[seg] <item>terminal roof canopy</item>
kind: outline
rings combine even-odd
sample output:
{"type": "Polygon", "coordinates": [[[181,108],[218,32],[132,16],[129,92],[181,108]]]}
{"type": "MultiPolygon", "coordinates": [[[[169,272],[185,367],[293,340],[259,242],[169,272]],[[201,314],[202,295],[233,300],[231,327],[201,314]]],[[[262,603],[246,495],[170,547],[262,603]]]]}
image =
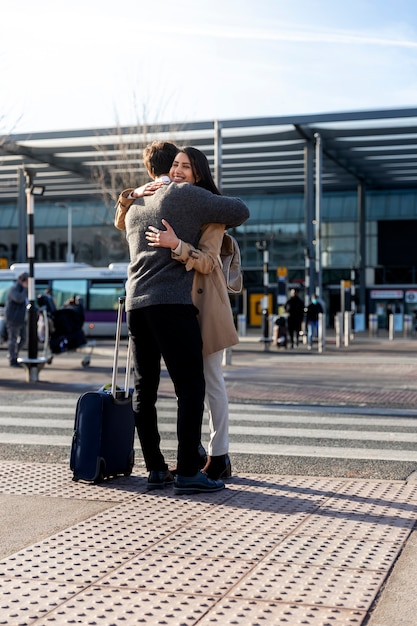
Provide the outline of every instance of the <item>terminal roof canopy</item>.
{"type": "Polygon", "coordinates": [[[223,193],[230,195],[242,195],[266,193],[303,193],[305,183],[304,164],[307,144],[315,153],[315,136],[320,134],[322,150],[322,168],[321,181],[323,191],[352,191],[361,183],[367,189],[380,190],[413,189],[417,188],[417,108],[264,118],[225,120],[177,124],[154,125],[9,135],[0,139],[0,202],[10,202],[18,197],[19,186],[17,172],[23,167],[32,174],[37,185],[45,185],[45,198],[60,200],[102,195],[103,183],[117,192],[121,174],[128,173],[138,186],[148,179],[142,164],[142,148],[151,141],[162,139],[174,142],[178,145],[192,145],[205,152],[215,172],[216,153],[220,155],[218,172],[223,193]]]}

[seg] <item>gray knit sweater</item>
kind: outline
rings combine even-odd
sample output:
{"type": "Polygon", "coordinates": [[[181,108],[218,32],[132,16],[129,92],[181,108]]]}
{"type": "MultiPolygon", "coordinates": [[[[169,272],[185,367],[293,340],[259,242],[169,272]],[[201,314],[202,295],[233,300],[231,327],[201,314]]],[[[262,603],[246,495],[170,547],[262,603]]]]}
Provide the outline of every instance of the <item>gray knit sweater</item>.
{"type": "Polygon", "coordinates": [[[131,206],[126,215],[126,235],[129,246],[130,258],[126,288],[126,311],[152,305],[167,304],[192,304],[191,293],[194,272],[185,270],[182,264],[171,258],[171,250],[167,248],[152,248],[144,236],[149,225],[164,229],[160,219],[166,219],[174,229],[180,239],[197,245],[202,225],[208,223],[221,223],[231,227],[238,226],[249,218],[249,209],[240,199],[217,195],[187,183],[178,184],[172,183],[161,188],[153,195],[137,199],[131,206]]]}

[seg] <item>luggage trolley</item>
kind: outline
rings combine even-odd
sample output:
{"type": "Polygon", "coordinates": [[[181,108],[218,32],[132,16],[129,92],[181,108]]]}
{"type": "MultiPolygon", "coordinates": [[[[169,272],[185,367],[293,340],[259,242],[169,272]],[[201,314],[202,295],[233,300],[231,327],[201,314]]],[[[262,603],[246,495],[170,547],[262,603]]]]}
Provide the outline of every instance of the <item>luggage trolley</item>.
{"type": "Polygon", "coordinates": [[[87,341],[82,328],[84,321],[84,316],[82,303],[74,298],[74,302],[59,309],[51,310],[47,303],[43,302],[41,297],[37,299],[41,305],[39,308],[38,329],[38,339],[43,345],[43,356],[50,365],[54,356],[65,352],[74,351],[85,354],[81,362],[82,367],[89,367],[91,360],[91,356],[96,345],[95,340],[87,341]]]}

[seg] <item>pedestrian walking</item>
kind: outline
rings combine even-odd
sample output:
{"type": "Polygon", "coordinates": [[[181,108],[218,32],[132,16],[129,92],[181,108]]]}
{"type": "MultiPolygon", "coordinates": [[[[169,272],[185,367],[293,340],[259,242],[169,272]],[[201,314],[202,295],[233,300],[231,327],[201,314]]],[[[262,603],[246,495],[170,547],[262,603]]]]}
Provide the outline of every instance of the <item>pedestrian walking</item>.
{"type": "Polygon", "coordinates": [[[20,349],[24,346],[26,339],[26,310],[28,298],[28,274],[25,272],[20,275],[15,283],[9,290],[6,299],[4,314],[8,345],[8,353],[9,363],[11,367],[20,367],[17,360],[20,349]]]}

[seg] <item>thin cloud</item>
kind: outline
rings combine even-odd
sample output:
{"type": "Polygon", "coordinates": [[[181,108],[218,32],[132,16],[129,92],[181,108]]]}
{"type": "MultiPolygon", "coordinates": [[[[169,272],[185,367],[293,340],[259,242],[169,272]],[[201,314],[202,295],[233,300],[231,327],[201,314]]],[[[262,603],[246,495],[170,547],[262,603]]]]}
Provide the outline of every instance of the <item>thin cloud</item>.
{"type": "MultiPolygon", "coordinates": [[[[159,33],[163,31],[172,35],[191,35],[197,37],[206,37],[229,40],[250,40],[303,43],[361,45],[408,48],[417,48],[417,41],[408,39],[339,30],[329,31],[323,30],[314,32],[307,29],[297,29],[282,27],[273,30],[259,29],[237,29],[229,26],[225,28],[217,25],[195,26],[189,26],[177,24],[164,25],[158,24],[157,29],[159,33]]],[[[156,26],[149,24],[149,30],[156,26]]]]}

